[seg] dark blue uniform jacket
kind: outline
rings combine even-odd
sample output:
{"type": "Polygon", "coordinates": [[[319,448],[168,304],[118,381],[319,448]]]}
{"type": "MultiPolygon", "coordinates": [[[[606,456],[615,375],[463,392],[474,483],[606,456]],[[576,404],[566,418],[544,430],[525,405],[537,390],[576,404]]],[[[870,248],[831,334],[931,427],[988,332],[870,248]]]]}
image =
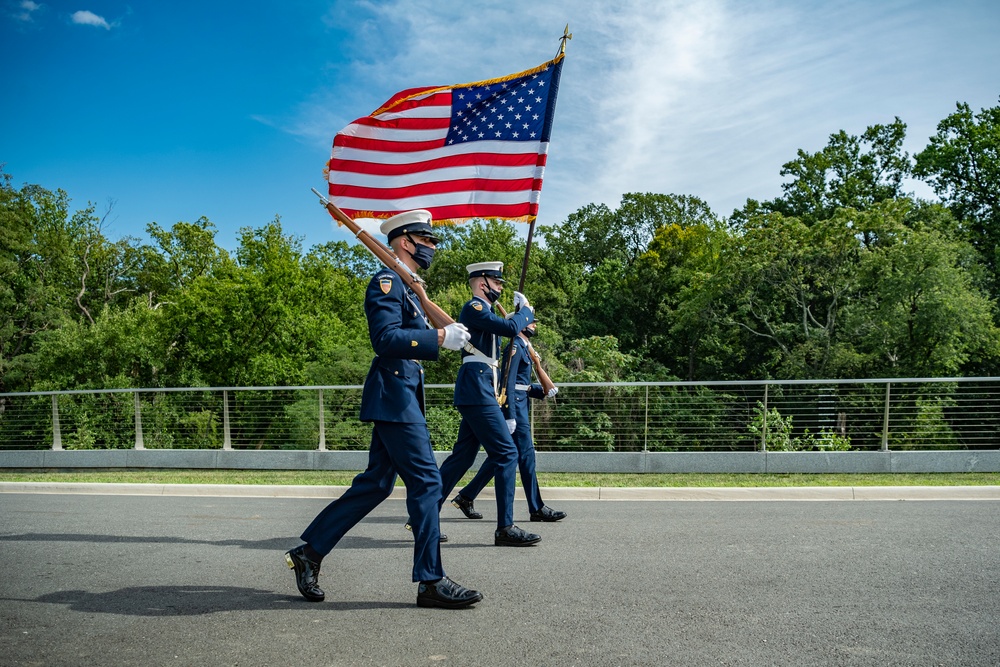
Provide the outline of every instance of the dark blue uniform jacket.
{"type": "MultiPolygon", "coordinates": [[[[506,401],[502,408],[505,419],[515,419],[520,423],[528,424],[529,414],[528,398],[541,399],[545,397],[545,393],[540,384],[531,382],[533,364],[524,341],[516,337],[513,342],[514,349],[511,358],[511,366],[515,371],[506,375],[506,401]],[[529,390],[517,390],[515,385],[530,386],[529,390]]],[[[505,348],[503,359],[506,365],[507,353],[505,348]]]]}
{"type": "Polygon", "coordinates": [[[423,368],[416,360],[437,360],[439,355],[437,332],[427,321],[418,299],[393,270],[383,269],[373,276],[366,291],[365,306],[371,343],[376,354],[365,381],[361,402],[360,417],[361,421],[382,421],[408,423],[425,423],[424,407],[423,368]]]}
{"type": "MultiPolygon", "coordinates": [[[[471,335],[470,343],[486,357],[499,358],[498,336],[513,337],[536,318],[528,308],[522,308],[507,319],[494,314],[492,307],[482,298],[477,296],[465,304],[458,320],[467,327],[471,335]]],[[[454,395],[454,405],[486,405],[498,403],[493,383],[494,373],[490,366],[484,363],[463,363],[458,372],[454,395]]],[[[473,356],[466,350],[462,350],[463,362],[467,356],[473,356]]],[[[496,375],[499,382],[500,373],[498,364],[496,375]]]]}

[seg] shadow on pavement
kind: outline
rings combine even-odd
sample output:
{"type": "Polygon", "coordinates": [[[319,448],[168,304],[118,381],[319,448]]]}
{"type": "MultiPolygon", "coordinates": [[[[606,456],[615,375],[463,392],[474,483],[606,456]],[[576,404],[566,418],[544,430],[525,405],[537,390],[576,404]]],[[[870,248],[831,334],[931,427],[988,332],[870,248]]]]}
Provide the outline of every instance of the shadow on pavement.
{"type": "MultiPolygon", "coordinates": [[[[198,544],[225,547],[233,546],[246,549],[284,552],[302,543],[301,539],[295,536],[270,538],[259,540],[230,539],[220,540],[201,540],[169,536],[131,536],[63,533],[29,533],[13,535],[0,535],[0,542],[74,542],[104,544],[198,544]]],[[[413,544],[412,534],[404,530],[401,525],[399,538],[390,540],[359,536],[346,535],[336,546],[336,550],[349,549],[411,548],[413,544]]],[[[453,541],[448,543],[449,548],[478,548],[488,546],[492,547],[492,526],[491,524],[482,542],[461,542],[453,541]]]]}
{"type": "Polygon", "coordinates": [[[91,593],[80,590],[61,591],[40,596],[27,602],[68,605],[70,610],[79,612],[151,617],[170,616],[191,616],[233,611],[319,609],[335,612],[378,609],[411,608],[414,604],[386,601],[328,601],[320,604],[308,602],[299,597],[250,588],[218,586],[155,586],[151,587],[130,587],[102,593],[91,593]]]}
{"type": "MultiPolygon", "coordinates": [[[[0,535],[0,542],[71,542],[139,544],[143,543],[156,544],[200,544],[224,547],[235,546],[240,548],[272,551],[277,550],[282,552],[301,544],[301,539],[295,536],[270,538],[261,540],[228,539],[224,540],[201,540],[167,536],[130,536],[60,533],[33,533],[16,535],[0,535]]],[[[386,540],[360,536],[345,536],[337,546],[338,549],[400,548],[412,546],[412,538],[400,528],[401,535],[399,540],[386,540]]]]}

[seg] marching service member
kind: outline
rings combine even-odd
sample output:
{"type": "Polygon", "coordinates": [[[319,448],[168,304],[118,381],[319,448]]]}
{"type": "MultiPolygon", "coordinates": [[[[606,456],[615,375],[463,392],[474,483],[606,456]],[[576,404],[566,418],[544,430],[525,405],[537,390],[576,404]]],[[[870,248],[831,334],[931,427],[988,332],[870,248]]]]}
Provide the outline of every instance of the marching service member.
{"type": "MultiPolygon", "coordinates": [[[[543,504],[536,475],[536,459],[531,427],[529,399],[545,399],[554,397],[559,389],[544,377],[551,387],[546,391],[540,383],[532,383],[532,349],[530,339],[536,335],[536,321],[520,332],[503,353],[504,362],[510,357],[510,366],[505,375],[506,381],[505,401],[502,409],[508,428],[512,435],[518,452],[518,466],[529,509],[530,521],[556,522],[567,516],[565,512],[554,510],[543,504]]],[[[451,502],[469,519],[482,519],[482,514],[475,510],[473,501],[494,475],[495,467],[488,458],[475,476],[451,502]]]]}
{"type": "MultiPolygon", "coordinates": [[[[469,340],[470,334],[460,322],[436,330],[429,324],[418,299],[393,270],[384,268],[373,276],[367,289],[364,306],[375,356],[365,381],[360,410],[360,420],[374,423],[367,469],[354,479],[350,488],[317,516],[301,536],[305,543],[286,553],[286,562],[295,572],[297,589],[308,601],[321,602],[326,596],[318,584],[321,563],[346,533],[391,494],[397,473],[406,486],[407,507],[414,534],[413,581],[418,583],[417,605],[424,607],[463,608],[481,601],[482,595],[447,578],[441,563],[439,517],[442,480],[432,449],[424,411],[423,369],[418,360],[437,360],[440,347],[459,351],[469,340]]],[[[380,225],[397,257],[413,271],[429,267],[439,240],[432,232],[431,214],[424,209],[397,214],[380,225]]]]}
{"type": "Polygon", "coordinates": [[[502,262],[481,262],[466,266],[473,297],[463,308],[458,320],[468,328],[474,352],[463,350],[463,362],[457,376],[454,394],[454,404],[462,416],[457,439],[452,453],[441,465],[442,494],[439,501],[442,506],[458,481],[473,465],[481,443],[494,467],[497,510],[496,546],[530,546],[540,542],[540,536],[524,531],[513,523],[514,488],[517,450],[498,401],[499,336],[512,338],[534,320],[534,312],[524,295],[514,292],[515,313],[506,319],[494,313],[493,308],[503,291],[502,262]]]}

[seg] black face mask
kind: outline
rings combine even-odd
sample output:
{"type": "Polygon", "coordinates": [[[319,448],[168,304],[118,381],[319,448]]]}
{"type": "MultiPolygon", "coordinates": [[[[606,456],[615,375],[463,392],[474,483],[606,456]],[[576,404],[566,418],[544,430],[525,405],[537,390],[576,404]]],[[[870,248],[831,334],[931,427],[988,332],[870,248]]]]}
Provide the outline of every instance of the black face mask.
{"type": "Polygon", "coordinates": [[[522,330],[522,332],[526,337],[531,338],[535,337],[537,332],[534,328],[526,328],[522,330]]]}
{"type": "Polygon", "coordinates": [[[421,269],[428,270],[434,256],[436,249],[431,247],[416,243],[409,237],[410,242],[414,245],[414,250],[411,254],[413,259],[421,269]]]}
{"type": "Polygon", "coordinates": [[[492,288],[488,282],[486,282],[486,292],[485,296],[490,302],[492,304],[496,303],[499,299],[501,295],[500,292],[492,288]]]}

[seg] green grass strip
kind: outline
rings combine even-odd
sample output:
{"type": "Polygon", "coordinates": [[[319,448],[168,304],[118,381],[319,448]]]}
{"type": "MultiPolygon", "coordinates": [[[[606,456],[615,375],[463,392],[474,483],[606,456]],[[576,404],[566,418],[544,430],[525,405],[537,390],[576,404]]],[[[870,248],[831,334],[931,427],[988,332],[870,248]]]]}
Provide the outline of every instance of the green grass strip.
{"type": "MultiPolygon", "coordinates": [[[[842,474],[699,474],[687,473],[665,474],[569,473],[538,473],[538,480],[542,487],[753,487],[828,486],[969,486],[1000,485],[1000,473],[842,474]]],[[[191,484],[319,485],[347,486],[357,474],[355,471],[205,470],[126,469],[122,470],[43,471],[37,470],[0,471],[0,482],[55,482],[191,484]]],[[[460,484],[471,478],[470,473],[460,484]]]]}

